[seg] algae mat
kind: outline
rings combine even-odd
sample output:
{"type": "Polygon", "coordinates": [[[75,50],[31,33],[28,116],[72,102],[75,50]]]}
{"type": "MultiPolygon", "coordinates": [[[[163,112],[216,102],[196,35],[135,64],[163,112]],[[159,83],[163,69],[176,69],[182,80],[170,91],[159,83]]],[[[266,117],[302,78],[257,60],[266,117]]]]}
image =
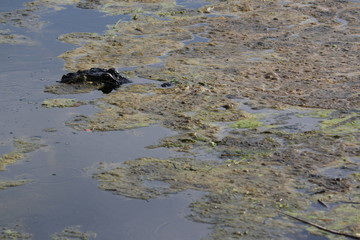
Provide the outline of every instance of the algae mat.
{"type": "MultiPolygon", "coordinates": [[[[101,111],[92,116],[78,116],[66,124],[80,131],[113,131],[159,124],[177,131],[177,135],[163,139],[154,147],[166,147],[183,153],[183,157],[163,159],[146,157],[116,164],[100,163],[93,177],[99,181],[101,189],[132,198],[149,199],[190,189],[206,192],[206,196],[190,205],[192,212],[188,219],[212,224],[214,231],[205,239],[304,239],[310,233],[329,239],[345,239],[344,232],[356,239],[360,239],[360,204],[359,95],[360,25],[359,21],[360,3],[353,1],[211,1],[195,10],[180,6],[171,1],[65,1],[61,4],[73,4],[79,7],[95,9],[111,14],[128,14],[129,21],[119,20],[104,33],[70,33],[59,36],[59,40],[77,46],[59,56],[65,60],[65,68],[69,71],[99,67],[130,68],[125,74],[134,79],[142,78],[154,80],[152,84],[133,84],[126,86],[95,101],[101,111]],[[301,125],[290,123],[295,116],[292,109],[297,109],[299,122],[313,120],[312,130],[304,130],[301,125]],[[303,224],[281,212],[328,228],[332,233],[321,230],[309,224],[303,224]],[[167,88],[159,87],[162,81],[171,82],[174,86],[167,88]],[[158,181],[167,183],[158,187],[158,181]],[[276,109],[277,114],[268,113],[276,109]]],[[[26,5],[36,13],[41,6],[53,9],[60,7],[55,2],[38,0],[26,5]]],[[[37,21],[37,14],[29,14],[29,19],[37,21]]],[[[18,24],[13,14],[8,20],[18,24]]]]}
{"type": "Polygon", "coordinates": [[[66,61],[66,68],[115,67],[135,66],[135,70],[126,72],[129,76],[157,80],[152,84],[135,84],[123,87],[97,101],[101,111],[93,116],[80,116],[67,124],[79,130],[109,131],[158,124],[178,131],[178,135],[162,139],[158,145],[149,147],[165,147],[186,153],[183,158],[158,159],[154,158],[141,158],[117,164],[100,163],[94,178],[100,180],[100,188],[118,194],[133,198],[148,199],[190,189],[208,192],[205,197],[191,204],[192,214],[188,217],[195,221],[213,224],[213,231],[206,239],[302,239],[306,231],[324,236],[329,239],[338,239],[342,237],[318,229],[310,225],[301,225],[281,212],[304,218],[333,230],[350,234],[355,238],[360,238],[359,179],[359,56],[359,23],[356,16],[360,6],[353,2],[319,1],[299,2],[264,1],[222,2],[215,1],[197,11],[190,10],[165,14],[155,11],[152,15],[137,13],[131,21],[115,23],[104,35],[92,35],[88,33],[73,33],[62,36],[60,40],[80,46],[61,55],[66,61]],[[308,113],[300,117],[318,119],[310,131],[282,126],[289,118],[288,108],[297,108],[308,113]],[[266,113],[266,109],[279,109],[278,120],[268,124],[264,123],[275,116],[266,113]],[[257,116],[245,111],[244,101],[261,114],[257,116]],[[162,89],[158,81],[173,82],[173,87],[162,89]],[[166,182],[166,186],[156,186],[157,181],[166,182]]]}

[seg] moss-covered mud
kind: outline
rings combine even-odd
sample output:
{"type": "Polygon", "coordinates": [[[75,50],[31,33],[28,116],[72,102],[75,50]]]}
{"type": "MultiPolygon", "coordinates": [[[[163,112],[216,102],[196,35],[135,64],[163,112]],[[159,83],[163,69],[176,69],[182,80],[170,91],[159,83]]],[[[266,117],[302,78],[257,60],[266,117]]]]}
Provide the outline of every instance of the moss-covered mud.
{"type": "MultiPolygon", "coordinates": [[[[68,71],[84,70],[92,67],[115,68],[132,67],[126,76],[155,80],[150,84],[128,84],[96,101],[101,111],[92,116],[77,116],[66,124],[78,130],[113,131],[159,124],[177,131],[177,135],[163,139],[154,147],[165,147],[185,153],[183,158],[142,158],[115,164],[100,163],[94,177],[101,183],[99,188],[132,198],[149,199],[190,189],[208,192],[206,196],[191,204],[192,214],[188,217],[193,220],[213,224],[213,232],[205,239],[293,239],[306,231],[333,239],[346,239],[297,222],[280,213],[284,212],[335,230],[348,233],[360,239],[360,165],[359,96],[360,70],[359,66],[360,56],[360,4],[356,1],[266,1],[212,1],[196,10],[176,6],[174,1],[69,1],[62,4],[73,4],[83,8],[97,9],[110,14],[129,14],[131,20],[114,23],[104,34],[92,33],[69,33],[59,37],[60,41],[76,45],[75,48],[60,55],[68,71]],[[298,119],[314,120],[310,131],[291,124],[290,109],[299,109],[298,119]],[[244,101],[254,110],[264,114],[269,109],[280,110],[275,121],[269,121],[275,116],[270,114],[255,115],[245,111],[244,101]],[[160,87],[161,80],[175,85],[167,88],[160,87]]],[[[26,6],[31,9],[47,5],[55,9],[56,2],[38,0],[26,6]]]]}

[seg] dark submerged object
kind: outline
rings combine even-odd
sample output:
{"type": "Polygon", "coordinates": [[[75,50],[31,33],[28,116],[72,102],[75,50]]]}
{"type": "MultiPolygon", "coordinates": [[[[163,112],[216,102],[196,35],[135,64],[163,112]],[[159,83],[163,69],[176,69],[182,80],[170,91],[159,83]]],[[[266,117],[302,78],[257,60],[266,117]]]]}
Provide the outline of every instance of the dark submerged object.
{"type": "Polygon", "coordinates": [[[107,70],[102,68],[92,68],[89,70],[80,70],[76,72],[72,72],[62,76],[60,83],[73,84],[89,84],[101,87],[97,90],[101,90],[104,93],[110,93],[114,89],[118,88],[122,84],[131,82],[130,80],[120,75],[120,73],[116,69],[112,68],[107,70]]]}
{"type": "Polygon", "coordinates": [[[164,82],[166,83],[162,83],[161,86],[162,87],[166,88],[167,87],[172,87],[173,85],[173,84],[169,82],[164,82]]]}

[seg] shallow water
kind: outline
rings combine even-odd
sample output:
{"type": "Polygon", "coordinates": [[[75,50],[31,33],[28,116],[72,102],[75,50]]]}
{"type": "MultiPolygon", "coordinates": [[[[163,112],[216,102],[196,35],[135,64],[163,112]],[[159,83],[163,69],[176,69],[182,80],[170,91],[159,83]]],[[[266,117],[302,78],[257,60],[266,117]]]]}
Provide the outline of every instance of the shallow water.
{"type": "MultiPolygon", "coordinates": [[[[274,212],[286,210],[286,203],[296,207],[303,197],[310,210],[314,210],[320,219],[336,218],[340,222],[357,223],[357,218],[346,213],[355,212],[355,207],[332,209],[340,212],[322,216],[323,208],[311,194],[320,192],[313,185],[336,191],[348,191],[348,184],[340,178],[355,178],[358,170],[359,157],[354,155],[356,144],[341,135],[326,136],[337,131],[351,135],[352,126],[337,127],[358,119],[352,112],[340,112],[341,106],[351,108],[356,106],[347,95],[356,93],[345,85],[336,90],[336,81],[356,85],[354,79],[335,78],[326,82],[307,66],[304,43],[329,56],[330,61],[320,61],[318,66],[326,66],[337,62],[340,55],[334,53],[338,45],[351,52],[351,48],[341,43],[342,37],[327,29],[345,31],[357,24],[352,16],[353,12],[334,14],[331,21],[326,20],[327,12],[312,18],[312,4],[281,3],[277,8],[265,7],[270,2],[260,1],[259,9],[236,3],[230,7],[221,1],[212,8],[205,8],[206,1],[181,0],[175,9],[172,2],[134,5],[136,11],[129,14],[109,16],[92,9],[82,9],[67,5],[78,1],[65,0],[61,6],[56,2],[52,8],[41,7],[29,15],[17,10],[14,17],[0,27],[0,36],[17,33],[17,45],[0,44],[2,68],[0,75],[0,155],[18,150],[17,139],[38,143],[39,150],[24,153],[27,158],[0,171],[0,180],[31,180],[31,183],[0,191],[0,239],[5,228],[33,234],[33,239],[49,239],[51,235],[72,226],[82,226],[76,229],[97,233],[97,239],[201,239],[208,235],[210,239],[221,239],[213,233],[230,238],[247,234],[250,240],[278,235],[291,239],[332,239],[307,229],[303,223],[295,223],[274,212]],[[45,86],[55,84],[67,70],[114,64],[124,59],[115,66],[133,76],[133,83],[106,98],[100,91],[59,96],[44,92],[45,86]],[[174,129],[191,129],[179,133],[157,125],[122,131],[97,132],[96,129],[117,130],[118,116],[123,116],[123,108],[144,125],[147,114],[174,129]],[[60,97],[71,98],[88,103],[77,107],[59,108],[42,108],[42,101],[60,97]],[[86,47],[62,43],[57,38],[63,34],[68,36],[67,42],[87,41],[82,34],[67,35],[75,32],[99,33],[99,39],[89,41],[99,47],[86,47]],[[75,130],[65,125],[75,123],[74,117],[83,115],[91,117],[95,112],[109,112],[98,119],[98,125],[81,125],[75,130]],[[111,194],[116,193],[136,198],[145,195],[136,195],[139,185],[154,191],[147,201],[128,198],[111,194]],[[143,84],[160,82],[146,78],[167,80],[176,83],[174,87],[162,89],[143,84]],[[169,195],[155,195],[158,188],[176,192],[180,189],[197,189],[169,195]],[[320,48],[322,43],[328,42],[319,32],[340,40],[320,48]],[[169,48],[154,52],[155,44],[159,39],[169,48]],[[262,202],[262,207],[249,214],[242,214],[254,207],[254,202],[262,202]],[[185,7],[190,14],[204,13],[198,20],[182,13],[185,7]],[[169,101],[168,97],[162,98],[162,91],[182,101],[169,101]],[[101,169],[108,178],[94,180],[101,169]],[[247,196],[259,188],[258,199],[247,196]],[[159,26],[169,19],[169,25],[159,32],[159,26]],[[127,165],[107,171],[125,161],[129,161],[127,165]],[[114,24],[105,37],[101,37],[110,24],[114,24]],[[147,54],[154,55],[154,59],[143,61],[147,54]],[[300,48],[297,57],[292,56],[294,48],[300,48]],[[186,163],[173,157],[186,156],[186,163]],[[179,145],[185,153],[174,152],[179,145]],[[268,14],[266,9],[282,11],[268,14]],[[286,180],[295,181],[294,185],[287,185],[286,180]],[[292,20],[287,11],[295,13],[292,20]],[[213,226],[195,222],[210,222],[213,226]],[[294,67],[290,60],[300,63],[294,67]],[[319,108],[333,109],[331,113],[319,108]],[[159,140],[171,136],[167,142],[159,140]],[[168,42],[168,35],[175,40],[168,42]],[[103,190],[98,189],[99,180],[103,190]],[[113,187],[112,182],[121,183],[113,187]]],[[[0,4],[2,11],[14,11],[27,1],[7,1],[0,4]]],[[[109,0],[98,6],[98,1],[82,1],[84,8],[108,7],[109,0]]],[[[355,68],[349,59],[357,59],[351,54],[346,58],[342,56],[341,65],[355,68]]],[[[319,72],[336,75],[335,65],[319,72]]],[[[340,202],[356,195],[339,192],[340,202]]],[[[48,0],[38,0],[34,3],[51,4],[48,0]]],[[[303,212],[300,204],[294,211],[303,212]]]]}
{"type": "MultiPolygon", "coordinates": [[[[9,29],[13,33],[26,35],[34,41],[35,45],[0,45],[2,69],[0,76],[1,111],[0,118],[0,153],[3,154],[12,150],[12,138],[35,137],[48,146],[29,154],[27,158],[19,163],[7,167],[8,171],[0,172],[0,180],[30,179],[34,181],[26,185],[0,191],[0,227],[15,228],[33,235],[33,239],[50,239],[51,235],[73,225],[80,225],[82,231],[91,231],[96,233],[98,239],[199,239],[209,232],[208,225],[192,222],[185,218],[189,211],[187,207],[190,202],[200,197],[202,193],[189,191],[159,199],[148,201],[129,199],[99,190],[96,181],[92,179],[89,168],[99,162],[123,161],[143,157],[167,157],[173,153],[164,149],[149,150],[144,147],[157,143],[158,139],[174,134],[170,130],[157,126],[125,131],[107,132],[77,132],[65,126],[65,122],[77,114],[90,114],[99,110],[94,106],[88,105],[76,108],[56,108],[50,109],[41,107],[42,100],[57,96],[43,92],[45,86],[52,84],[59,80],[64,73],[62,60],[56,57],[61,53],[74,47],[57,41],[57,37],[64,33],[80,31],[84,32],[88,31],[101,33],[106,30],[106,25],[114,23],[124,16],[108,16],[93,10],[86,10],[68,6],[64,10],[47,13],[41,17],[46,24],[41,30],[32,30],[15,27],[11,25],[2,25],[1,29],[9,29]],[[56,131],[44,131],[44,129],[55,129],[56,131]]],[[[93,100],[102,96],[101,92],[97,91],[85,94],[64,96],[81,100],[93,100]]],[[[22,1],[11,1],[0,2],[2,12],[21,8],[22,1]]]]}

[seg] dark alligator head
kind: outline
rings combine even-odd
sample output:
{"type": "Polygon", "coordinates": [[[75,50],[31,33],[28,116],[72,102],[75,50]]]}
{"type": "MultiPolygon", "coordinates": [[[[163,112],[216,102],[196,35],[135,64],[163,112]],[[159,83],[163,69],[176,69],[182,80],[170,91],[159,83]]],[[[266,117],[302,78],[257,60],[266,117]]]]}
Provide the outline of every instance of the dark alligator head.
{"type": "Polygon", "coordinates": [[[94,85],[99,87],[98,90],[100,90],[104,93],[109,93],[113,90],[121,86],[122,84],[131,82],[130,80],[120,75],[120,74],[116,69],[112,68],[108,69],[96,68],[92,68],[88,70],[80,70],[76,72],[72,72],[62,76],[61,83],[72,84],[89,84],[94,85]]]}

